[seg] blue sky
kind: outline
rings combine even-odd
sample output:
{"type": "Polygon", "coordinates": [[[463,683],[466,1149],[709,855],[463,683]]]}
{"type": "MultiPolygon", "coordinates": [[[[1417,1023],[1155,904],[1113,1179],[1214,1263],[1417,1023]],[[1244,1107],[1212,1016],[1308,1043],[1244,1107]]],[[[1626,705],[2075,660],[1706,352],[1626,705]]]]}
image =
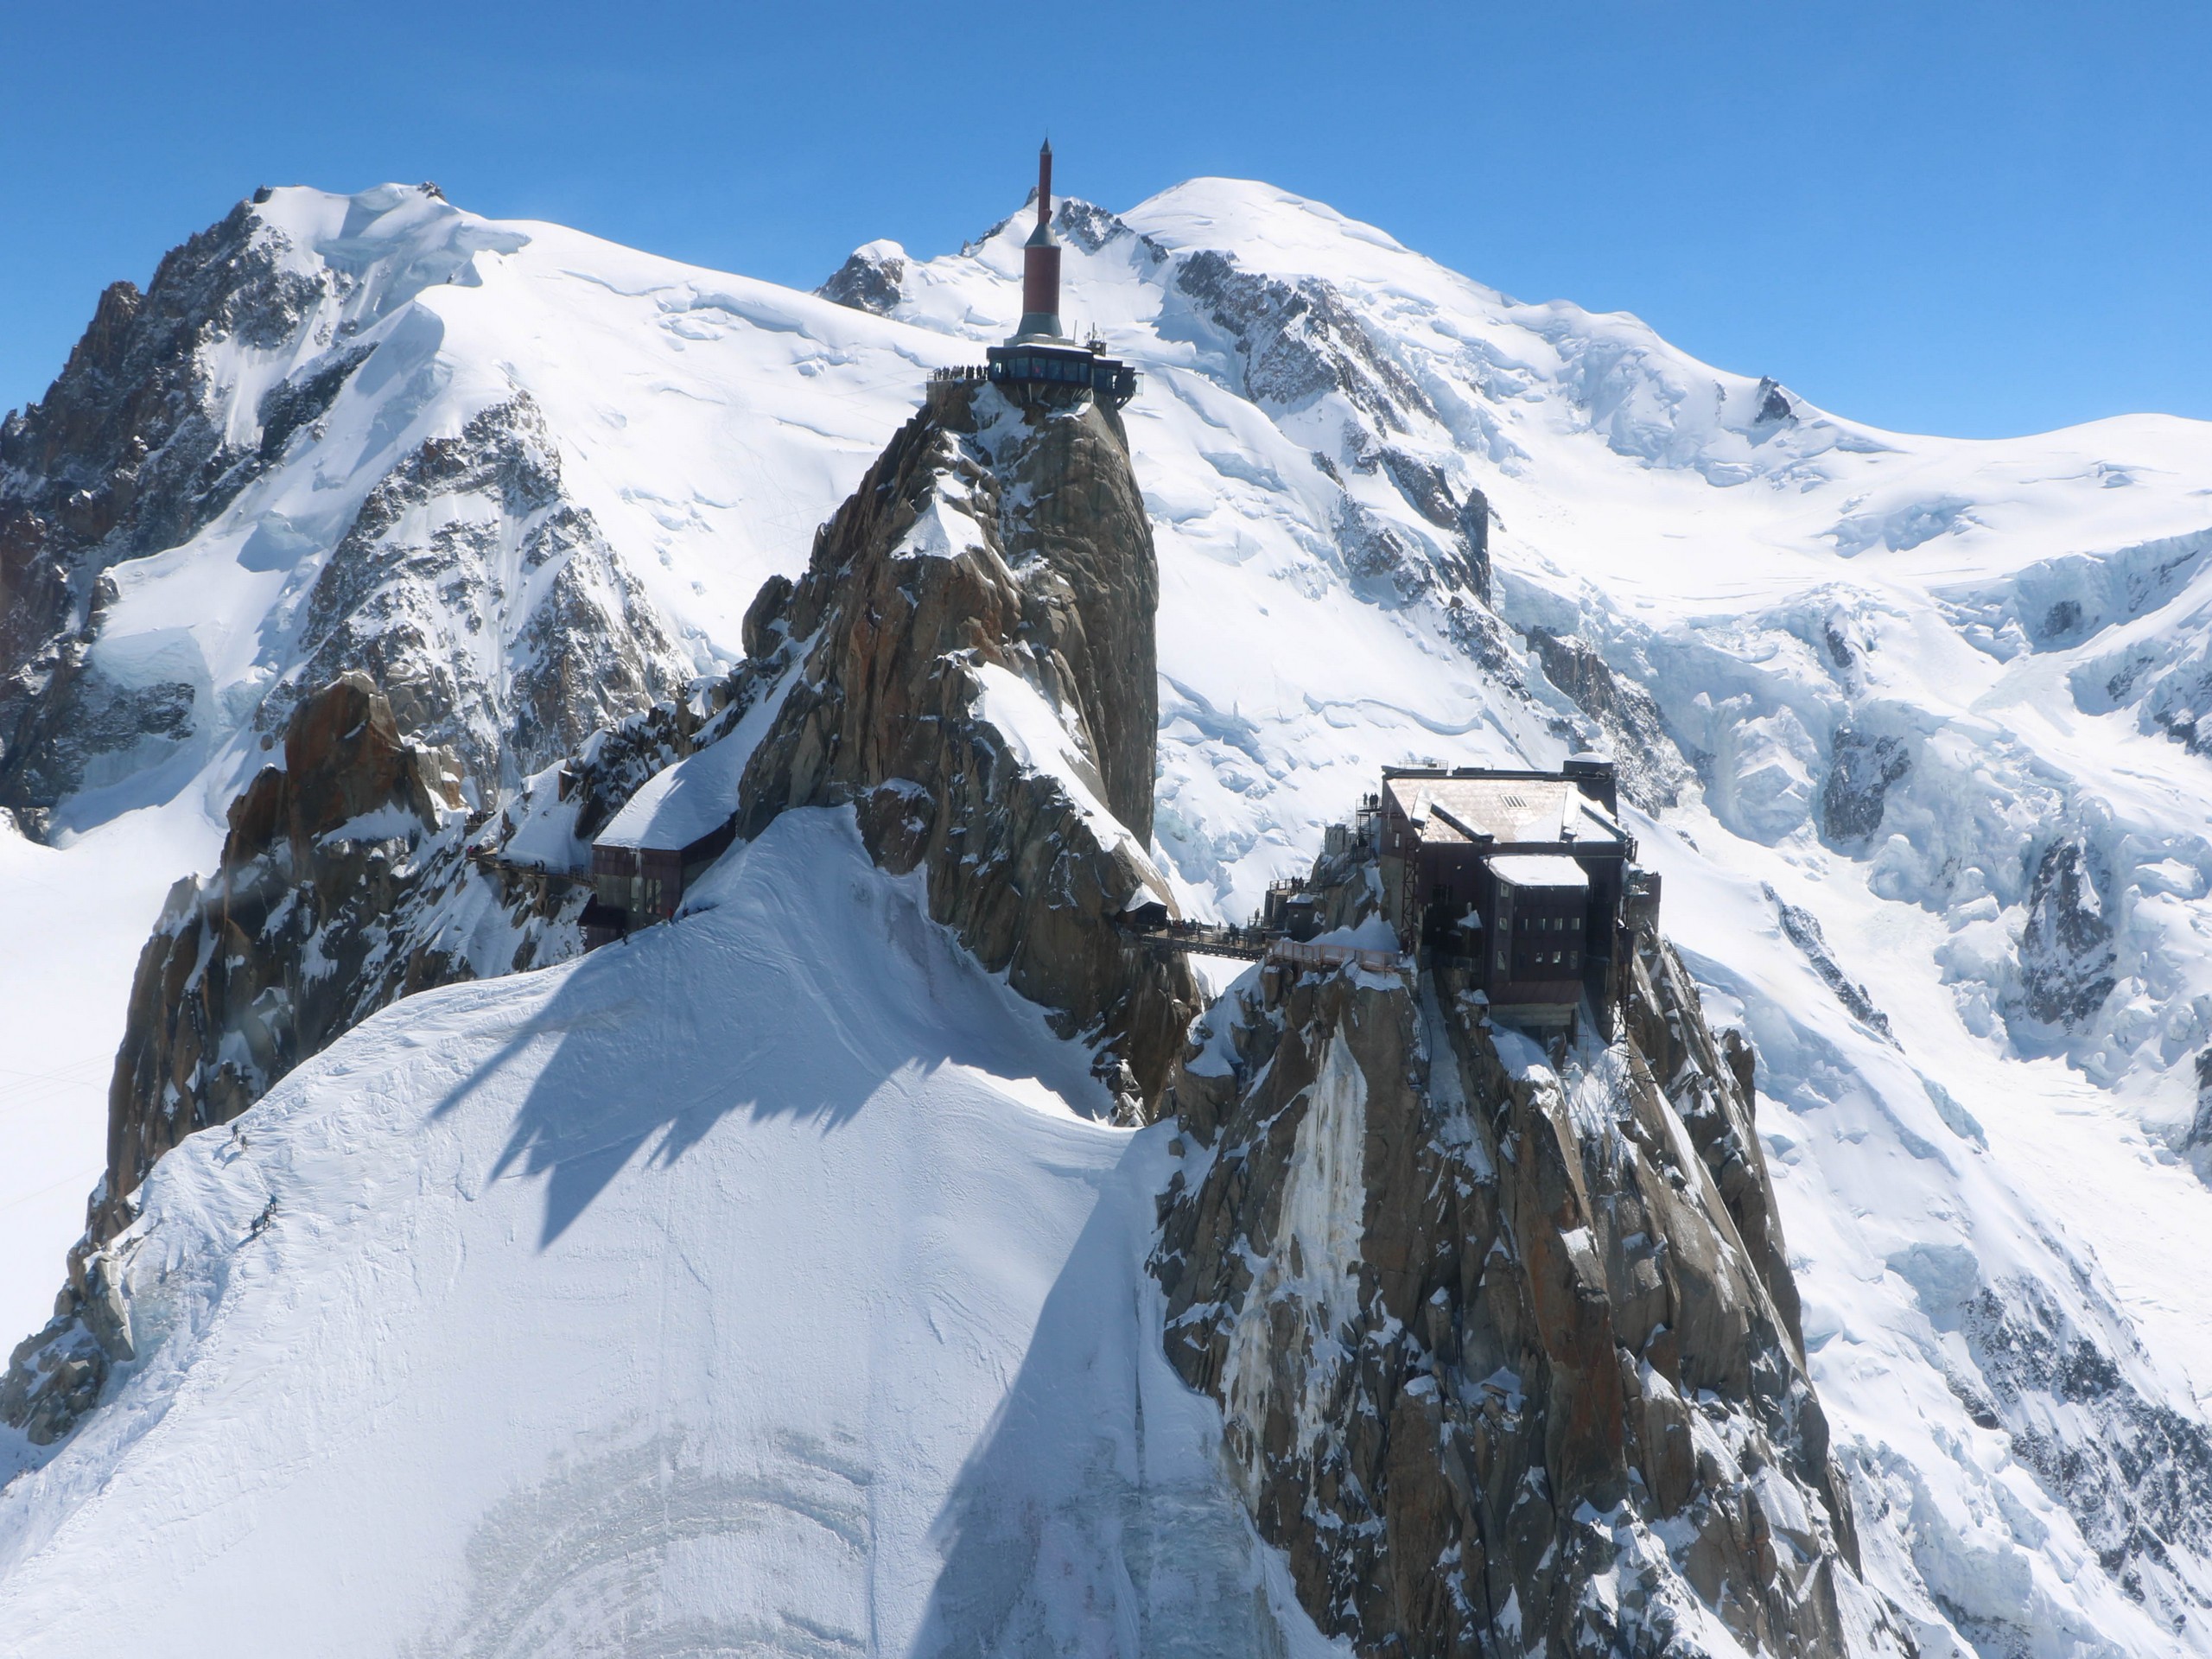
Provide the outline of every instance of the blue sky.
{"type": "Polygon", "coordinates": [[[2146,409],[2212,419],[2212,9],[2197,4],[1887,3],[1318,4],[881,4],[446,3],[67,6],[16,0],[0,19],[0,408],[38,397],[111,279],[147,280],[160,254],[264,181],[352,190],[384,180],[436,180],[456,203],[495,216],[548,218],[680,258],[811,287],[861,241],[889,235],[925,256],[957,245],[1020,202],[1039,128],[1051,127],[1065,189],[1116,207],[1203,173],[1258,177],[1323,200],[1516,296],[1636,311],[1681,346],[1727,370],[1773,376],[1836,412],[1897,429],[1994,437],[2146,409]]]}

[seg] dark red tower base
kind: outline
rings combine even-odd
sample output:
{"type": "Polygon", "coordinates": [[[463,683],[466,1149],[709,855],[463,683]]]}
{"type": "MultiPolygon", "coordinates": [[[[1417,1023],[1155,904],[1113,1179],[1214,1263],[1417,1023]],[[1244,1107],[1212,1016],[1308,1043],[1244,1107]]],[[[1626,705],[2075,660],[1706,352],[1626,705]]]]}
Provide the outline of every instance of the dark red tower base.
{"type": "Polygon", "coordinates": [[[1026,315],[1058,316],[1062,249],[1055,245],[1041,246],[1033,244],[1024,249],[1023,310],[1026,315]]]}

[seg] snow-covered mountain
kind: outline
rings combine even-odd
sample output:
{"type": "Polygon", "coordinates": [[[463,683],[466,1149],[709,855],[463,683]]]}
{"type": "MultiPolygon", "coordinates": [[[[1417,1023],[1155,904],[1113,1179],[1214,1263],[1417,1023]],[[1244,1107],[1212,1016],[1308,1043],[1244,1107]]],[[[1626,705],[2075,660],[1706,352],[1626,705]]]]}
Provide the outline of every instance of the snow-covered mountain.
{"type": "MultiPolygon", "coordinates": [[[[1070,310],[1147,374],[1124,420],[1160,567],[1156,859],[1185,908],[1240,918],[1394,761],[1553,761],[1590,745],[1616,753],[1707,1013],[1748,1032],[1811,1370],[1849,1481],[1867,1573],[1931,1653],[2212,1653],[2212,1296],[2184,1265],[2212,1239],[2196,1058],[2212,1039],[2211,784],[2196,726],[2212,702],[2212,429],[2148,416],[1993,444],[1878,433],[1682,356],[1633,319],[1508,300],[1322,207],[1259,185],[1209,179],[1116,215],[1063,203],[1070,310]]],[[[308,1064],[250,1117],[188,1141],[157,1166],[146,1201],[168,1290],[132,1316],[141,1353],[107,1407],[0,1495],[0,1624],[88,1651],[100,1619],[276,1638],[313,1626],[381,1649],[543,1651],[550,1621],[675,1642],[904,1648],[950,1593],[990,1597],[991,1562],[933,1527],[950,1493],[987,1491],[1041,1516],[1040,1546],[1104,1606],[1103,1560],[1156,1564],[1128,1604],[1200,1651],[1243,1651],[1255,1608],[1306,1643],[1282,1570],[1238,1522],[1199,1404],[1161,1366],[1144,1258],[1165,1142],[1086,1121],[1101,1086],[1035,1020],[912,919],[913,895],[801,812],[719,872],[720,906],[619,957],[411,999],[308,1064]],[[319,1557],[318,1505],[337,1491],[407,1523],[378,1562],[319,1557]],[[1123,1500],[1157,1476],[1189,1535],[1103,1538],[1160,1509],[1123,1500]],[[1155,1435],[1048,1458],[1109,1421],[1155,1435]],[[798,1000],[786,1029],[716,1014],[798,1000]],[[757,1588],[715,1603],[740,1560],[757,1588]]],[[[0,431],[0,795],[48,845],[0,839],[0,906],[11,939],[66,931],[71,985],[11,950],[0,1015],[22,1075],[63,1084],[9,1190],[8,1310],[35,1326],[101,1153],[105,1059],[163,889],[216,863],[226,814],[304,695],[342,667],[371,667],[412,735],[451,751],[478,813],[607,722],[736,661],[761,582],[801,573],[812,537],[914,406],[929,369],[975,360],[1020,311],[1015,223],[933,262],[871,244],[814,296],[681,266],[547,226],[484,222],[419,189],[274,192],[180,251],[145,296],[112,292],[52,397],[0,431]]]]}

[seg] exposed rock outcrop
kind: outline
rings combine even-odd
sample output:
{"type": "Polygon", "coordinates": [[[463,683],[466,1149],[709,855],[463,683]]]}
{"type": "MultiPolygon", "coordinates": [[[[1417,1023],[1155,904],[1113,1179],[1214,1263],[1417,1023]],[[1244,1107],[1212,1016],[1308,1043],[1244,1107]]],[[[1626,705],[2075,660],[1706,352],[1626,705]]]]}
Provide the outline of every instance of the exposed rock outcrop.
{"type": "MultiPolygon", "coordinates": [[[[1976,1287],[1955,1318],[1988,1398],[1967,1401],[1969,1411],[2003,1424],[2011,1452],[2075,1518],[2084,1540],[2127,1594],[2175,1632],[2201,1637],[2212,1618],[2198,1562],[2212,1551],[2212,1435],[2201,1419],[2145,1386],[2144,1355],[2075,1322],[2046,1287],[2022,1274],[1976,1287]]],[[[2014,1628],[1986,1632],[1994,1650],[2018,1645],[2037,1633],[2014,1628]]]]}
{"type": "Polygon", "coordinates": [[[130,1198],[155,1160],[187,1134],[235,1117],[294,1065],[393,995],[453,976],[423,943],[396,957],[391,947],[405,929],[401,907],[418,881],[421,857],[460,837],[461,801],[451,758],[403,738],[390,705],[365,674],[341,677],[296,707],[284,734],[282,766],[265,766],[228,810],[229,830],[215,874],[178,883],[142,957],[111,1092],[107,1176],[90,1223],[93,1238],[105,1241],[129,1219],[130,1198]]]}
{"type": "MultiPolygon", "coordinates": [[[[1726,1637],[1772,1654],[1910,1653],[1910,1640],[1860,1579],[1849,1502],[1804,1365],[1798,1307],[1752,1117],[1748,1045],[1709,1032],[1690,981],[1669,947],[1645,930],[1630,964],[1618,1040],[1541,1051],[1528,1038],[1492,1027],[1448,964],[1420,975],[1313,971],[1284,983],[1255,974],[1208,1017],[1173,1085],[1188,1150],[1166,1198],[1155,1270],[1167,1294],[1169,1354],[1186,1379],[1222,1403],[1230,1457],[1263,1535],[1286,1551],[1302,1601],[1323,1628],[1376,1655],[1672,1655],[1706,1652],[1726,1637]]],[[[1360,872],[1338,880],[1357,913],[1360,872]]]]}
{"type": "Polygon", "coordinates": [[[281,729],[297,698],[348,669],[365,667],[391,701],[401,728],[416,739],[454,752],[481,803],[578,747],[595,731],[678,692],[690,672],[651,603],[587,512],[563,495],[558,451],[533,400],[520,392],[474,415],[456,435],[425,440],[378,481],[320,572],[305,603],[301,659],[262,703],[256,721],[264,732],[281,729]]]}
{"type": "Polygon", "coordinates": [[[1494,602],[1490,537],[1493,512],[1486,493],[1471,486],[1456,514],[1456,523],[1476,596],[1487,606],[1494,602]]]}
{"type": "Polygon", "coordinates": [[[1851,979],[1834,959],[1817,918],[1808,911],[1784,901],[1770,885],[1763,887],[1764,894],[1774,906],[1783,934],[1799,950],[1848,1014],[1891,1043],[1896,1039],[1886,1014],[1877,1007],[1864,985],[1851,979]]]}
{"type": "MultiPolygon", "coordinates": [[[[264,735],[281,732],[295,702],[341,671],[365,667],[392,697],[402,728],[458,755],[477,804],[580,745],[593,731],[678,691],[695,668],[588,512],[563,493],[558,451],[532,401],[519,391],[468,416],[459,431],[408,442],[353,516],[304,531],[280,513],[264,519],[238,556],[252,569],[297,560],[314,583],[266,639],[258,681],[229,683],[212,702],[208,666],[189,648],[110,654],[101,645],[130,575],[116,567],[187,543],[314,438],[362,365],[378,358],[366,381],[411,372],[420,340],[377,326],[423,283],[464,274],[473,251],[515,245],[514,235],[467,225],[448,207],[418,214],[435,190],[387,188],[353,199],[363,224],[413,214],[423,242],[404,271],[367,271],[251,202],[167,256],[147,292],[117,284],[43,402],[0,424],[0,797],[35,835],[73,795],[124,779],[249,717],[264,735]],[[238,699],[267,683],[258,707],[238,699]]],[[[400,433],[382,428],[359,466],[400,433]]]]}
{"type": "Polygon", "coordinates": [[[1796,424],[1798,418],[1794,400],[1789,392],[1770,377],[1763,377],[1754,394],[1757,408],[1753,425],[1762,440],[1776,428],[1796,424]]]}
{"type": "Polygon", "coordinates": [[[1235,341],[1242,372],[1242,391],[1255,402],[1293,408],[1329,391],[1338,393],[1385,430],[1406,431],[1414,413],[1434,418],[1434,408],[1412,377],[1374,340],[1342,296],[1328,283],[1313,276],[1294,282],[1246,270],[1227,253],[1205,249],[1181,260],[1175,271],[1175,288],[1193,307],[1235,341]]]}
{"type": "Polygon", "coordinates": [[[1160,1093],[1197,998],[1184,963],[1150,957],[1116,932],[1115,918],[1131,904],[1169,899],[1150,858],[1157,699],[1153,632],[1158,582],[1150,532],[1117,416],[1088,401],[1010,403],[995,387],[944,386],[899,433],[817,539],[808,572],[796,585],[772,582],[746,619],[747,642],[777,710],[745,773],[740,831],[749,836],[791,806],[852,804],[873,857],[892,871],[926,869],[931,912],[1018,991],[1047,1008],[1063,1033],[1091,1040],[1125,1114],[1142,1115],[1160,1093]]]}
{"type": "Polygon", "coordinates": [[[2194,1109],[2189,1128],[2182,1134],[2181,1147],[2200,1179],[2212,1184],[2212,1047],[2198,1052],[2194,1063],[2196,1090],[2194,1109]]]}
{"type": "Polygon", "coordinates": [[[73,690],[96,622],[101,575],[115,563],[179,543],[208,522],[281,452],[292,434],[326,409],[360,357],[340,347],[264,395],[260,433],[241,443],[210,388],[207,353],[225,342],[265,350],[289,338],[327,288],[288,260],[282,235],[245,204],[165,256],[147,290],[118,282],[104,292],[91,323],[43,400],[0,423],[0,803],[23,809],[33,821],[73,785],[86,757],[130,745],[144,732],[175,729],[194,692],[181,682],[113,689],[135,706],[86,720],[73,690]]]}
{"type": "Polygon", "coordinates": [[[1677,804],[1695,775],[1669,732],[1656,700],[1640,685],[1615,673],[1600,652],[1577,634],[1561,635],[1541,626],[1531,626],[1526,634],[1547,678],[1599,727],[1609,738],[1622,792],[1637,806],[1653,813],[1677,804]]]}
{"type": "Polygon", "coordinates": [[[1291,281],[1246,270],[1227,253],[1205,249],[1179,260],[1173,278],[1174,295],[1230,344],[1237,388],[1254,402],[1279,413],[1330,410],[1342,417],[1330,449],[1313,452],[1317,467],[1340,487],[1330,524],[1347,571],[1363,596],[1384,603],[1471,598],[1486,607],[1491,598],[1490,503],[1445,451],[1425,453],[1414,433],[1434,431],[1441,417],[1418,381],[1360,321],[1356,309],[1334,285],[1313,276],[1291,281]],[[1438,533],[1433,538],[1391,523],[1343,488],[1345,471],[1385,477],[1408,506],[1438,533]]]}
{"type": "Polygon", "coordinates": [[[2025,926],[2018,953],[2025,1010],[2033,1020],[2052,1026],[2076,1025],[2098,1011],[2117,985],[2113,928],[2090,866],[2088,843],[2078,832],[2069,832],[2050,842],[2040,857],[2030,885],[2025,926]]]}
{"type": "MultiPolygon", "coordinates": [[[[1846,728],[1837,732],[1833,741],[1833,761],[1821,793],[1821,828],[1830,841],[1842,844],[1862,842],[1879,830],[1885,810],[1887,791],[1910,771],[1910,756],[1898,739],[1846,728]]],[[[1839,643],[1842,637],[1831,629],[1828,638],[1839,643]]],[[[1831,644],[1832,653],[1842,656],[1838,645],[1831,644]]]]}
{"type": "MultiPolygon", "coordinates": [[[[583,890],[476,855],[454,757],[405,736],[389,700],[358,671],[340,677],[296,705],[283,737],[282,766],[266,766],[232,804],[219,868],[209,877],[180,880],[141,957],[110,1090],[107,1162],[50,1325],[19,1345],[0,1391],[0,1416],[44,1445],[60,1436],[95,1402],[111,1362],[130,1357],[127,1319],[107,1305],[108,1247],[135,1217],[135,1194],[156,1160],[188,1134],[237,1118],[287,1073],[381,1007],[416,990],[557,961],[577,952],[583,890]]],[[[688,751],[697,719],[682,704],[663,704],[596,736],[569,763],[535,779],[503,817],[505,832],[533,810],[558,817],[570,841],[592,834],[645,778],[688,751]]]]}
{"type": "MultiPolygon", "coordinates": [[[[744,622],[750,660],[695,707],[664,702],[594,735],[566,762],[510,789],[493,842],[547,844],[524,823],[552,815],[572,868],[588,839],[645,779],[699,746],[734,740],[755,709],[771,711],[741,791],[749,831],[792,805],[853,804],[874,855],[897,872],[926,866],[933,912],[1071,1035],[1086,1039],[1124,1117],[1142,1117],[1157,1100],[1198,999],[1184,963],[1147,956],[1114,926],[1125,906],[1168,896],[1150,861],[1157,575],[1147,520],[1116,418],[1089,404],[1015,406],[982,389],[936,400],[895,437],[859,490],[820,534],[806,577],[766,583],[744,622]]],[[[127,1317],[109,1317],[107,1248],[133,1219],[131,1198],[156,1159],[188,1133],[236,1118],[285,1073],[380,1007],[419,988],[555,960],[576,950],[584,890],[474,857],[460,758],[420,742],[409,716],[466,744],[485,689],[404,671],[436,653],[409,651],[375,584],[333,607],[334,631],[399,682],[396,696],[356,670],[291,705],[283,753],[233,804],[219,869],[177,886],[141,961],[111,1095],[110,1160],[52,1324],[21,1345],[0,1394],[0,1414],[45,1443],[69,1431],[130,1349],[127,1317]]],[[[526,406],[492,410],[451,446],[429,446],[373,492],[352,542],[369,573],[437,555],[437,541],[386,558],[376,546],[427,488],[495,493],[510,520],[534,520],[574,568],[575,522],[550,493],[526,406]]],[[[594,713],[557,700],[537,725],[549,745],[594,713]]],[[[602,613],[576,629],[584,644],[620,648],[621,626],[602,613]]]]}
{"type": "Polygon", "coordinates": [[[857,250],[816,292],[822,297],[849,308],[883,316],[891,315],[900,302],[907,262],[895,244],[877,242],[857,250]]]}

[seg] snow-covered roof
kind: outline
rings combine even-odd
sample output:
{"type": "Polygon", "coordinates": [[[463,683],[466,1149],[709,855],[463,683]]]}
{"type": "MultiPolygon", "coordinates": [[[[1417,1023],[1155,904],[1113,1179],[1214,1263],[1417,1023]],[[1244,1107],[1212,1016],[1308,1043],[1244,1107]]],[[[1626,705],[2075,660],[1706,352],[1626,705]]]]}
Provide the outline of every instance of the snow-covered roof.
{"type": "Polygon", "coordinates": [[[736,814],[741,779],[750,746],[725,741],[676,763],[648,780],[593,842],[595,847],[681,850],[719,830],[736,814]]]}
{"type": "Polygon", "coordinates": [[[1522,855],[1500,857],[1491,861],[1491,868],[1500,879],[1521,888],[1586,888],[1589,883],[1586,874],[1573,859],[1559,855],[1522,855]]]}
{"type": "Polygon", "coordinates": [[[1415,823],[1425,842],[1471,842],[1485,838],[1503,843],[1576,842],[1603,851],[1626,841],[1618,823],[1572,780],[1558,778],[1401,775],[1386,778],[1384,787],[1397,809],[1415,823]]]}

